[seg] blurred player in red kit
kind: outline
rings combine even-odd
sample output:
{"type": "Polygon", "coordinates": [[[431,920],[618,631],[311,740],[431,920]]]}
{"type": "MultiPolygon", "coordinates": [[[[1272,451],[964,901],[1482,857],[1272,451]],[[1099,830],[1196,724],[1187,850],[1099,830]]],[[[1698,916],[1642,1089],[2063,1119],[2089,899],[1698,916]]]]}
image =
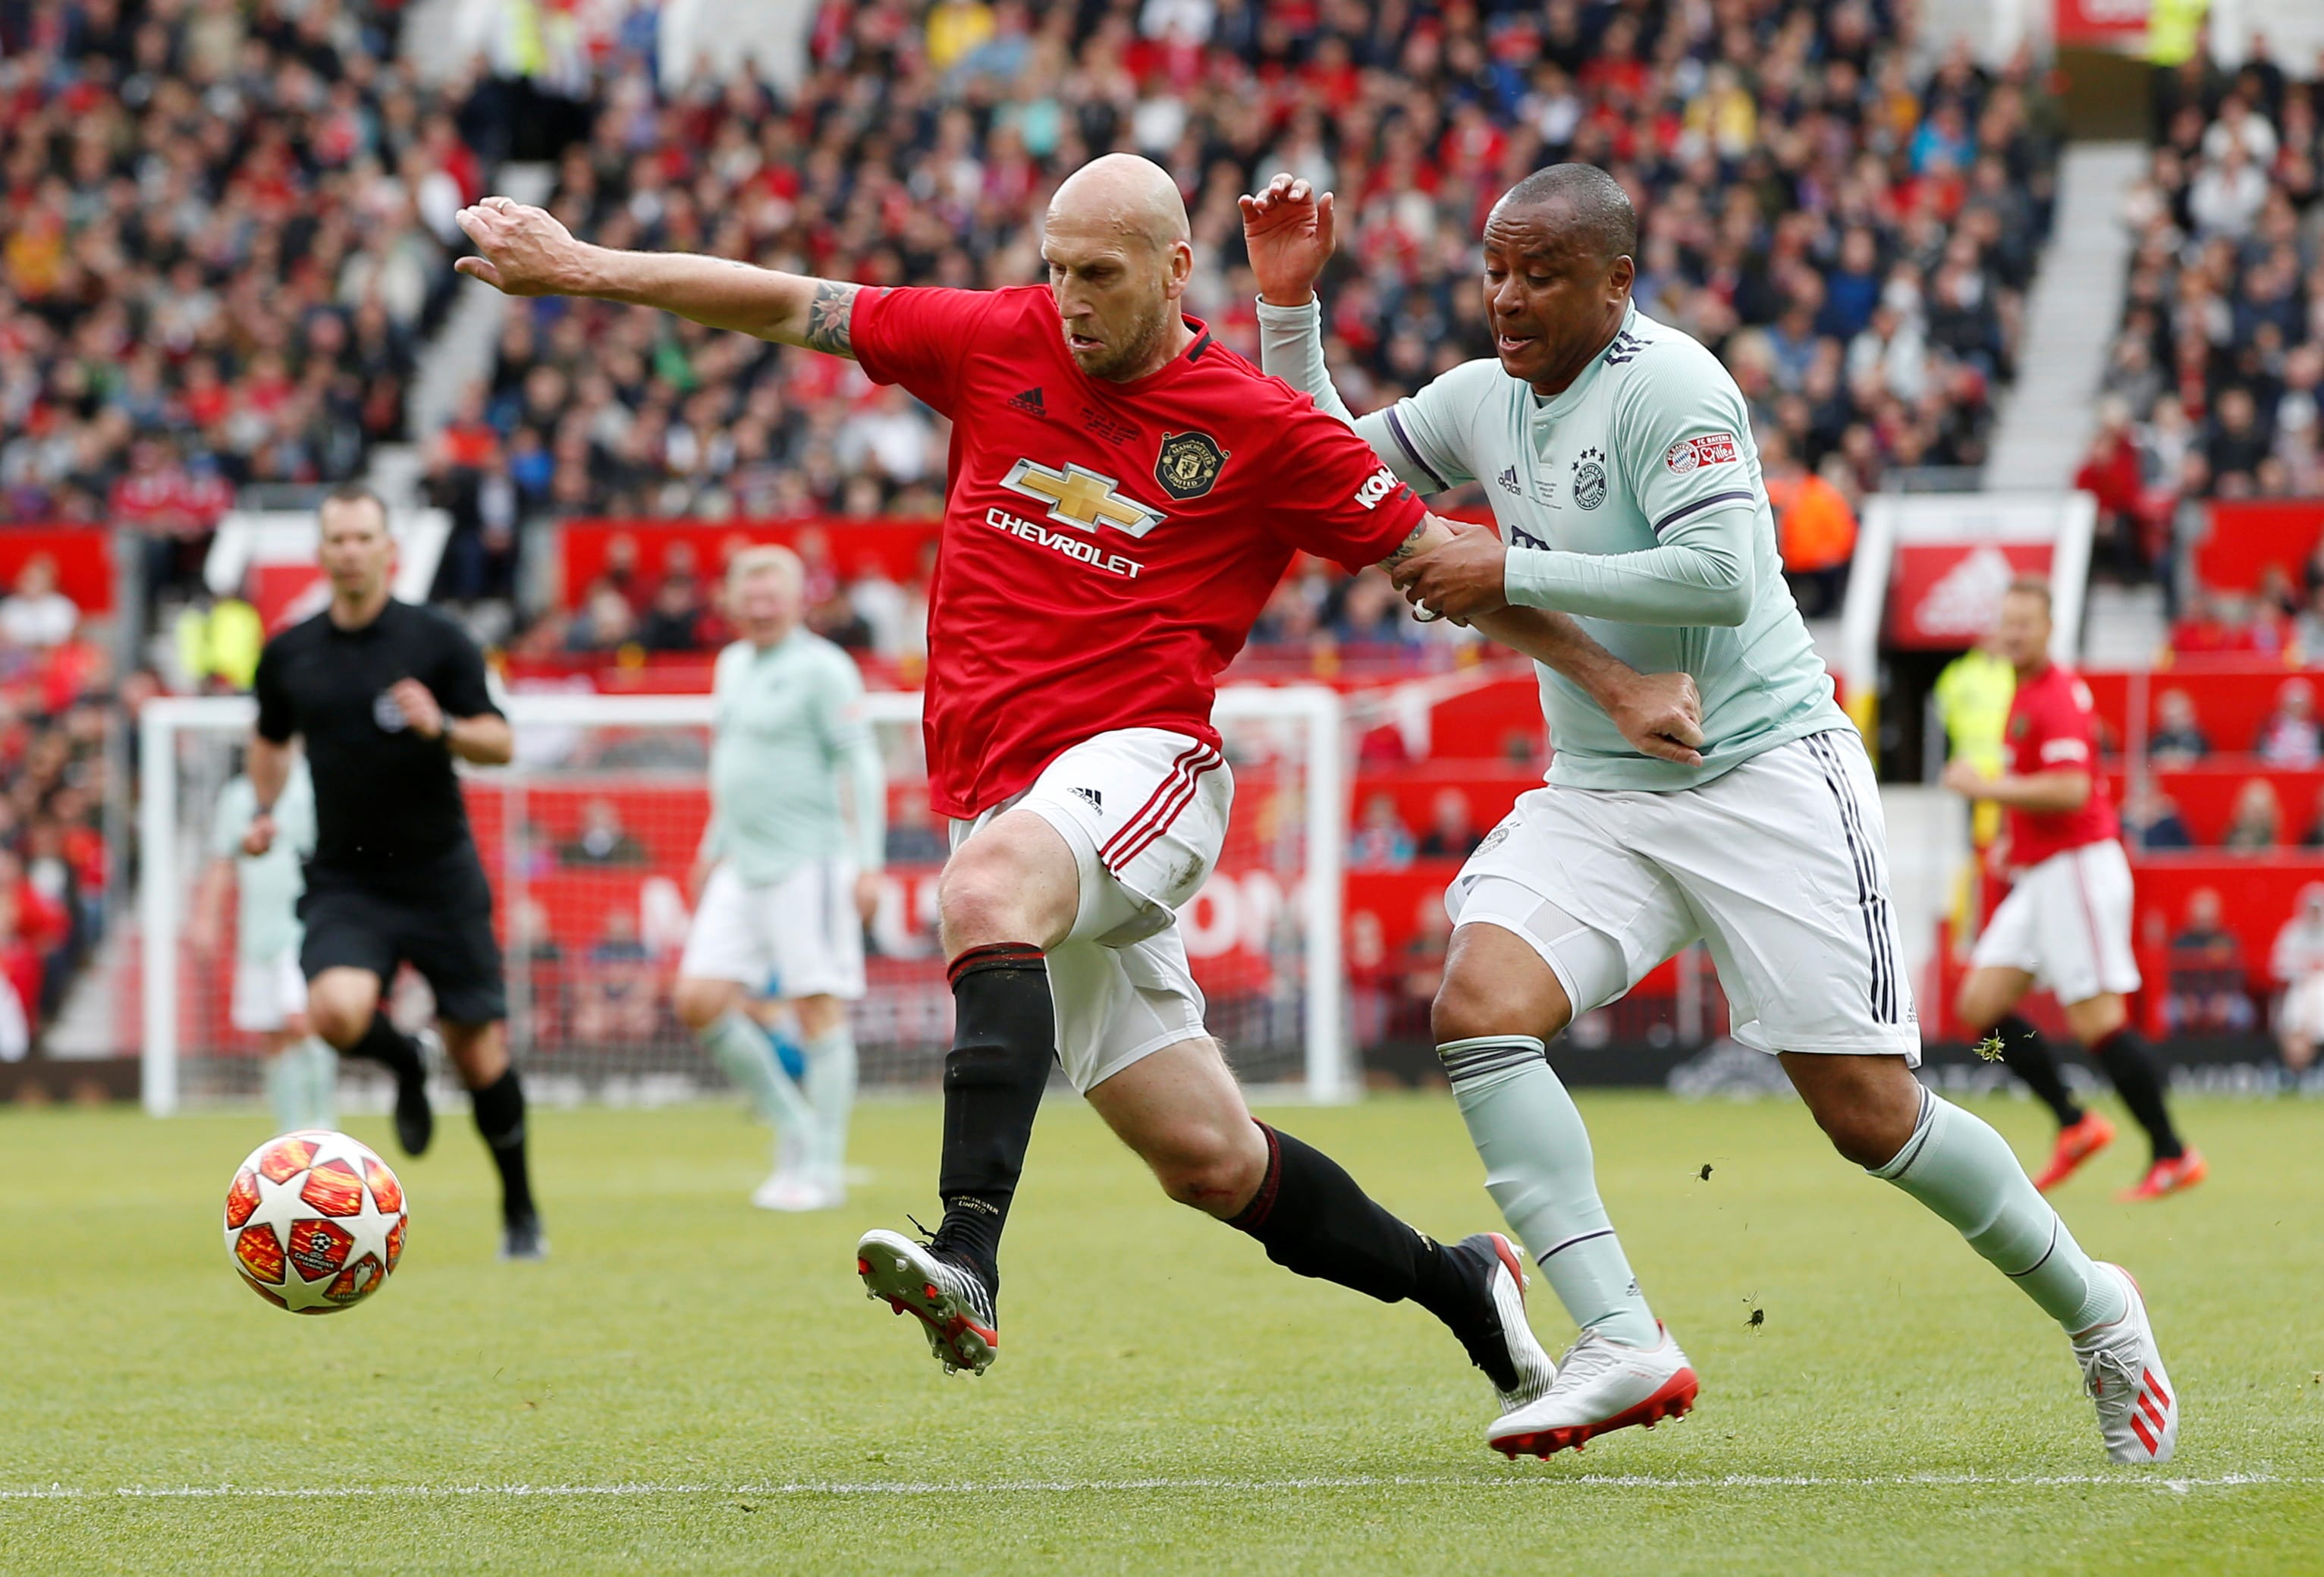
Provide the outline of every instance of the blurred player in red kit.
{"type": "Polygon", "coordinates": [[[2050,588],[2039,580],[2020,580],[2006,595],[1992,639],[2018,676],[2004,742],[2006,767],[1993,778],[1965,759],[1950,763],[1943,782],[1973,801],[1997,802],[2007,810],[2004,844],[2015,882],[1978,939],[1955,1010],[1972,1032],[1998,1034],[2007,1065],[2054,1112],[2061,1129],[2050,1166],[2035,1181],[2045,1191],[2060,1185],[2115,1137],[2111,1123],[2072,1099],[2040,1033],[2014,1010],[2037,982],[2053,991],[2075,1038],[2107,1074],[2152,1140],[2150,1168],[2125,1198],[2147,1200],[2194,1185],[2206,1175],[2206,1162],[2176,1134],[2153,1057],[2131,1025],[2125,998],[2142,985],[2132,942],[2133,886],[2116,814],[2098,766],[2093,703],[2086,684],[2048,655],[2052,629],[2050,588]]]}

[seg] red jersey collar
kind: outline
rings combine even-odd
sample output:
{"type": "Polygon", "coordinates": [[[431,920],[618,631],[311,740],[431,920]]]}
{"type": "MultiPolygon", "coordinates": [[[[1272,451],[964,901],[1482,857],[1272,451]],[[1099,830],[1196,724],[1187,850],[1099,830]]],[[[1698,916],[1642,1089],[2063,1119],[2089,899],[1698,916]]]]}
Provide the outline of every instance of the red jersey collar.
{"type": "Polygon", "coordinates": [[[1122,396],[1134,396],[1159,388],[1178,378],[1215,345],[1214,337],[1204,321],[1182,314],[1182,321],[1194,337],[1184,352],[1154,372],[1135,380],[1120,383],[1090,377],[1072,357],[1069,348],[1065,353],[1068,364],[1089,389],[1122,396]]]}

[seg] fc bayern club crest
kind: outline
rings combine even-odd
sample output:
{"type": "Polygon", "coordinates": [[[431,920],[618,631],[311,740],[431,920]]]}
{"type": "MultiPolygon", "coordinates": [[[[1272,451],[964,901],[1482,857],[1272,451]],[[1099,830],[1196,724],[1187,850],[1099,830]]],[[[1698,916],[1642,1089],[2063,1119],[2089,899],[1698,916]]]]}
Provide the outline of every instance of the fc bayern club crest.
{"type": "Polygon", "coordinates": [[[1593,447],[1581,452],[1572,467],[1572,489],[1575,502],[1582,509],[1593,510],[1602,505],[1608,492],[1608,480],[1602,451],[1593,447]]]}
{"type": "Polygon", "coordinates": [[[1156,479],[1175,499],[1184,501],[1202,496],[1211,490],[1229,456],[1209,434],[1193,431],[1177,434],[1164,433],[1155,470],[1156,479]]]}

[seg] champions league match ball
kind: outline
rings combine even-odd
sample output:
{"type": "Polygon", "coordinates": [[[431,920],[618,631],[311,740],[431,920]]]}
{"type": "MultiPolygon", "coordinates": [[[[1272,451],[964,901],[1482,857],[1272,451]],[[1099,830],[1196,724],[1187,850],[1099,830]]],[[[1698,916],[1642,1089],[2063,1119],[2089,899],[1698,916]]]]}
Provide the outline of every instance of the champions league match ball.
{"type": "Polygon", "coordinates": [[[329,1314],[351,1307],[374,1293],[394,1270],[404,1244],[409,1209],[399,1180],[382,1157],[364,1144],[342,1132],[309,1129],[278,1136],[252,1153],[236,1171],[227,1194],[224,1215],[224,1246],[238,1276],[258,1296],[278,1307],[306,1314],[329,1314]]]}

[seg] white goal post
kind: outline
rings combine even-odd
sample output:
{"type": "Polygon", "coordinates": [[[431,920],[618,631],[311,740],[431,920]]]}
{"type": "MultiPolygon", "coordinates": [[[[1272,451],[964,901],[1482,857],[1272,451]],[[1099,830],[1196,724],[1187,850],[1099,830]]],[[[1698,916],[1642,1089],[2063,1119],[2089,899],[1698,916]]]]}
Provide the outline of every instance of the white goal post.
{"type": "MultiPolygon", "coordinates": [[[[684,924],[683,883],[668,873],[674,849],[690,853],[707,798],[700,765],[713,714],[710,696],[516,693],[503,701],[519,739],[516,762],[506,768],[463,770],[511,971],[511,1043],[529,1078],[570,1099],[669,1099],[722,1081],[675,1031],[666,1010],[673,936],[684,924]],[[602,806],[642,825],[622,832],[640,853],[635,868],[574,871],[552,825],[602,806]],[[589,947],[548,935],[595,903],[613,930],[589,947]]],[[[1354,1098],[1362,1084],[1347,1038],[1342,945],[1348,752],[1342,698],[1327,687],[1225,687],[1213,711],[1239,784],[1228,856],[1184,915],[1199,980],[1214,961],[1231,987],[1207,981],[1213,1024],[1248,1080],[1289,1098],[1326,1102],[1354,1098]]],[[[250,1092],[254,1048],[223,1028],[229,964],[195,955],[186,943],[190,895],[211,855],[211,812],[255,715],[247,696],[156,698],[139,712],[142,1095],[148,1112],[167,1115],[189,1102],[250,1092]]],[[[931,1084],[949,1028],[949,1001],[927,933],[935,893],[926,816],[920,817],[922,864],[890,885],[872,937],[902,937],[891,960],[874,959],[871,992],[858,1012],[867,1084],[931,1084]]],[[[866,706],[890,763],[892,805],[918,795],[919,694],[875,691],[866,706]]]]}

